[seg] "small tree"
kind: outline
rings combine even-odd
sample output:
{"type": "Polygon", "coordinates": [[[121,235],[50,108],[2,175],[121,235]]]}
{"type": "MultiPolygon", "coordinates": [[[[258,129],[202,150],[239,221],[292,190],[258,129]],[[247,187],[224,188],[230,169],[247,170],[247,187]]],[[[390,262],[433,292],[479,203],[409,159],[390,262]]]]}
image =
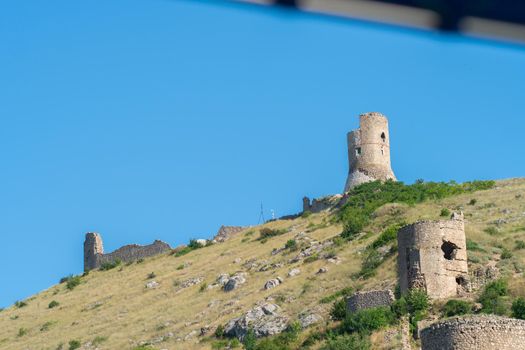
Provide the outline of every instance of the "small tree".
{"type": "Polygon", "coordinates": [[[512,304],[511,311],[512,309],[512,317],[525,320],[525,298],[521,297],[518,297],[512,304]]]}

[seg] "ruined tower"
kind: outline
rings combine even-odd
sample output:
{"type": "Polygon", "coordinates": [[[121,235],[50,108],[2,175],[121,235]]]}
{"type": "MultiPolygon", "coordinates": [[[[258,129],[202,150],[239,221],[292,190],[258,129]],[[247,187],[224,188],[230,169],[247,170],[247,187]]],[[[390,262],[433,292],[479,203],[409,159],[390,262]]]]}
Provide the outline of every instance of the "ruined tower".
{"type": "Polygon", "coordinates": [[[376,112],[365,113],[360,115],[360,128],[347,133],[349,168],[349,172],[345,187],[344,192],[348,192],[351,188],[363,183],[378,180],[384,181],[389,179],[396,180],[395,176],[391,168],[388,122],[387,118],[380,113],[376,112]]]}
{"type": "Polygon", "coordinates": [[[399,281],[402,294],[412,288],[418,288],[426,291],[430,298],[435,299],[454,297],[469,289],[466,244],[463,215],[454,213],[450,220],[430,221],[422,221],[404,227],[399,230],[397,235],[398,245],[398,259],[399,281]]]}
{"type": "Polygon", "coordinates": [[[84,270],[87,271],[98,267],[98,256],[104,254],[103,244],[101,236],[97,233],[90,232],[86,234],[84,244],[84,270]]]}

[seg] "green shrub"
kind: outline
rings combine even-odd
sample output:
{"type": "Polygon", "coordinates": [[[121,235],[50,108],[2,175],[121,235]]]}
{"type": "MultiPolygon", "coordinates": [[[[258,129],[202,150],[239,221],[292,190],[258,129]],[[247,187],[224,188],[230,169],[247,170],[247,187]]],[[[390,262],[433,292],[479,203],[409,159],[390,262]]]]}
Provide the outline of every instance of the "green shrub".
{"type": "Polygon", "coordinates": [[[52,301],[48,304],[48,307],[49,309],[59,306],[59,302],[58,302],[54,300],[52,301]]]}
{"type": "Polygon", "coordinates": [[[476,191],[489,189],[494,187],[495,181],[476,181],[459,184],[455,182],[444,183],[426,182],[417,182],[412,185],[406,185],[401,182],[387,181],[384,182],[376,181],[362,184],[349,191],[347,203],[343,207],[340,212],[340,219],[343,223],[343,228],[342,237],[348,239],[352,239],[355,235],[363,230],[370,220],[370,215],[378,208],[387,203],[399,203],[414,204],[422,202],[426,200],[439,199],[464,193],[471,193],[476,191]]]}
{"type": "Polygon", "coordinates": [[[512,304],[511,308],[512,312],[512,317],[519,319],[525,320],[525,298],[521,297],[518,297],[512,304]]]}
{"type": "Polygon", "coordinates": [[[27,306],[29,304],[25,301],[17,301],[14,303],[15,307],[20,308],[27,306]]]}
{"type": "Polygon", "coordinates": [[[423,290],[417,289],[411,289],[405,296],[409,313],[414,314],[419,312],[426,313],[429,307],[429,300],[427,294],[423,290]]]}
{"type": "Polygon", "coordinates": [[[334,237],[332,240],[335,246],[338,247],[342,246],[344,243],[344,239],[341,238],[343,237],[337,236],[339,237],[334,237]]]}
{"type": "Polygon", "coordinates": [[[115,260],[107,262],[102,263],[99,269],[99,270],[104,271],[110,270],[115,268],[121,265],[122,261],[119,259],[115,259],[115,260]]]}
{"type": "Polygon", "coordinates": [[[469,239],[467,239],[466,242],[467,251],[475,251],[486,252],[486,250],[481,247],[480,247],[478,243],[469,239]]]}
{"type": "Polygon", "coordinates": [[[367,337],[356,334],[343,334],[341,335],[335,335],[328,338],[326,344],[319,350],[366,350],[371,349],[371,345],[370,341],[367,337]]]}
{"type": "Polygon", "coordinates": [[[451,317],[452,316],[468,314],[472,312],[472,303],[467,301],[454,299],[447,301],[447,303],[443,306],[442,311],[443,315],[447,317],[451,317]]]}
{"type": "Polygon", "coordinates": [[[66,283],[66,287],[68,290],[72,290],[79,285],[80,285],[81,281],[81,277],[79,276],[70,276],[67,281],[66,283]]]}
{"type": "Polygon", "coordinates": [[[405,223],[402,223],[398,224],[392,225],[385,229],[380,235],[369,247],[370,248],[376,249],[396,241],[397,239],[397,233],[401,227],[405,225],[405,223]]]}
{"type": "Polygon", "coordinates": [[[208,286],[209,285],[205,282],[204,282],[200,285],[199,289],[199,293],[200,291],[201,293],[206,291],[208,286]]]}
{"type": "Polygon", "coordinates": [[[503,297],[508,296],[508,285],[506,280],[500,279],[490,283],[486,285],[481,295],[479,296],[478,300],[482,305],[481,312],[491,314],[503,315],[507,314],[507,307],[504,301],[503,297]]]}
{"type": "Polygon", "coordinates": [[[152,279],[156,278],[156,274],[153,272],[152,272],[147,275],[147,279],[152,279]]]}
{"type": "Polygon", "coordinates": [[[298,249],[298,246],[296,241],[297,240],[291,239],[287,241],[285,245],[285,248],[291,250],[289,251],[294,251],[298,249]]]}
{"type": "Polygon", "coordinates": [[[204,247],[204,245],[200,243],[195,239],[190,239],[190,241],[187,247],[191,249],[192,250],[198,249],[204,247]]]}
{"type": "Polygon", "coordinates": [[[406,300],[405,297],[401,297],[393,302],[391,306],[391,310],[395,314],[397,318],[399,318],[409,313],[408,309],[408,305],[406,300]]]}
{"type": "Polygon", "coordinates": [[[363,334],[367,334],[371,332],[385,327],[394,324],[395,320],[395,316],[389,307],[378,307],[376,308],[364,309],[347,315],[342,325],[342,330],[349,333],[356,332],[363,334]]]}
{"type": "Polygon", "coordinates": [[[369,250],[368,254],[365,257],[362,263],[361,269],[355,277],[360,277],[366,279],[372,277],[376,274],[376,269],[380,266],[383,261],[383,259],[381,255],[378,251],[374,250],[369,250]]]}
{"type": "Polygon", "coordinates": [[[255,350],[257,343],[256,335],[252,329],[249,329],[242,341],[243,344],[245,348],[245,350],[255,350]]]}
{"type": "Polygon", "coordinates": [[[343,299],[337,300],[333,305],[330,312],[330,316],[331,316],[333,320],[343,320],[346,316],[346,303],[344,297],[343,299]]]}
{"type": "Polygon", "coordinates": [[[217,338],[222,338],[224,335],[224,326],[222,325],[218,325],[214,333],[217,338]]]}
{"type": "Polygon", "coordinates": [[[303,211],[303,213],[301,215],[302,218],[307,218],[312,214],[311,211],[306,210],[308,211],[303,211]]]}
{"type": "Polygon", "coordinates": [[[525,249],[525,241],[521,240],[517,240],[515,243],[515,249],[518,250],[525,249]]]}
{"type": "Polygon", "coordinates": [[[92,344],[92,345],[96,346],[99,345],[108,340],[108,337],[106,336],[97,336],[93,339],[92,344]]]}
{"type": "Polygon", "coordinates": [[[43,332],[48,331],[53,324],[57,322],[47,321],[49,322],[45,322],[40,328],[40,331],[43,332]]]}
{"type": "Polygon", "coordinates": [[[81,344],[79,340],[72,340],[70,341],[69,342],[69,350],[74,350],[80,348],[81,344]]]}
{"type": "Polygon", "coordinates": [[[156,349],[149,345],[142,345],[138,346],[132,349],[135,350],[154,350],[156,349]]]}
{"type": "Polygon", "coordinates": [[[505,248],[503,248],[501,254],[501,259],[508,259],[512,258],[513,254],[512,253],[509,249],[505,248]]]}
{"type": "Polygon", "coordinates": [[[177,266],[176,269],[177,270],[182,270],[186,267],[185,266],[184,264],[181,264],[177,266]]]}
{"type": "Polygon", "coordinates": [[[273,229],[265,227],[261,229],[260,229],[259,233],[260,233],[258,240],[262,240],[271,238],[277,236],[281,235],[287,232],[287,230],[283,229],[279,230],[277,229],[273,229]]]}
{"type": "Polygon", "coordinates": [[[19,337],[21,337],[27,334],[28,333],[28,329],[24,328],[19,328],[17,335],[19,337]]]}
{"type": "Polygon", "coordinates": [[[345,297],[350,295],[354,292],[354,288],[350,287],[346,287],[328,296],[321,299],[320,302],[321,303],[325,304],[333,302],[333,301],[342,296],[346,296],[345,297]]]}
{"type": "Polygon", "coordinates": [[[471,199],[468,204],[469,205],[473,206],[474,205],[477,203],[477,199],[471,199]]]}
{"type": "Polygon", "coordinates": [[[319,259],[319,255],[316,253],[304,259],[304,263],[310,263],[315,261],[319,259]]]}
{"type": "Polygon", "coordinates": [[[485,227],[484,232],[490,235],[497,235],[499,232],[497,228],[493,226],[490,226],[486,228],[485,227]]]}
{"type": "Polygon", "coordinates": [[[450,210],[447,208],[443,208],[442,210],[441,208],[440,216],[443,217],[449,217],[451,214],[450,210]]]}

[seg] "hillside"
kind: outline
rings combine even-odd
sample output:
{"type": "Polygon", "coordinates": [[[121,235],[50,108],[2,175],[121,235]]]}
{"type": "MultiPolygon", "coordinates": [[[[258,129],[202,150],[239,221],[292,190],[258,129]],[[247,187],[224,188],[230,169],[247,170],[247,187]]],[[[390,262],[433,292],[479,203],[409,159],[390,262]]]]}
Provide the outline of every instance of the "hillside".
{"type": "MultiPolygon", "coordinates": [[[[464,211],[470,272],[481,266],[494,266],[509,280],[510,296],[525,296],[525,247],[515,241],[525,240],[525,179],[498,180],[494,188],[411,205],[388,203],[375,210],[371,221],[356,239],[346,241],[336,239],[344,229],[335,211],[308,215],[289,220],[279,220],[246,229],[224,242],[191,251],[181,256],[171,253],[103,271],[93,271],[80,278],[80,284],[69,290],[66,283],[60,283],[24,301],[27,305],[13,306],[0,312],[0,349],[69,349],[71,341],[77,340],[83,349],[132,349],[149,342],[153,349],[210,349],[215,341],[214,332],[217,327],[253,308],[258,302],[269,301],[280,306],[280,314],[285,315],[292,321],[307,315],[323,319],[300,334],[302,340],[311,332],[333,326],[335,322],[330,320],[330,309],[342,289],[362,290],[392,288],[396,286],[396,254],[389,254],[369,278],[358,278],[366,247],[375,240],[386,227],[401,220],[408,223],[423,219],[438,219],[444,209],[464,211]],[[221,274],[232,274],[245,273],[246,282],[228,293],[214,283],[221,274]],[[294,260],[304,248],[321,247],[319,253],[294,260]],[[264,290],[265,282],[279,276],[284,281],[273,289],[264,290]],[[262,228],[270,228],[276,235],[261,241],[260,237],[262,228]],[[287,273],[295,268],[301,271],[294,277],[287,273]],[[49,308],[54,300],[59,305],[49,308]]],[[[373,349],[397,349],[404,338],[396,335],[398,326],[372,334],[373,349]]],[[[311,349],[319,348],[323,342],[312,344],[311,349]]],[[[434,305],[433,315],[437,315],[438,306],[434,305]]]]}

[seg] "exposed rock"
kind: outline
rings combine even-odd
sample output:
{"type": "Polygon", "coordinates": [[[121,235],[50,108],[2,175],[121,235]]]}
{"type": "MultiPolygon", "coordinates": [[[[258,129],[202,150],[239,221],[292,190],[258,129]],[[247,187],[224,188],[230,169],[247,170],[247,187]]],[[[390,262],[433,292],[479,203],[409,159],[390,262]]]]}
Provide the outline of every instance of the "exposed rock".
{"type": "Polygon", "coordinates": [[[226,226],[222,225],[219,229],[217,233],[214,238],[214,241],[219,242],[223,242],[229,239],[238,233],[245,229],[245,227],[237,226],[226,226]]]}
{"type": "Polygon", "coordinates": [[[299,275],[301,271],[299,270],[301,269],[295,268],[293,269],[292,269],[288,272],[288,276],[291,277],[299,275]]]}
{"type": "Polygon", "coordinates": [[[280,333],[286,329],[288,321],[288,317],[280,314],[280,309],[276,304],[267,303],[260,306],[255,307],[240,317],[230,320],[225,327],[225,335],[232,337],[236,337],[241,340],[245,337],[249,329],[253,330],[256,337],[260,337],[274,335],[280,333]]]}
{"type": "Polygon", "coordinates": [[[322,267],[318,270],[317,274],[320,274],[328,272],[328,268],[326,267],[322,267]]]}
{"type": "Polygon", "coordinates": [[[328,260],[326,261],[337,265],[338,264],[340,264],[342,260],[340,259],[342,258],[340,258],[336,256],[336,257],[326,259],[328,260]]]}
{"type": "Polygon", "coordinates": [[[264,288],[265,289],[271,289],[276,287],[282,283],[283,282],[282,278],[278,277],[274,279],[272,279],[270,280],[265,283],[264,288]]]}
{"type": "Polygon", "coordinates": [[[145,286],[149,289],[153,289],[159,287],[160,285],[159,283],[153,280],[153,281],[148,282],[145,286]]]}
{"type": "Polygon", "coordinates": [[[237,273],[228,279],[227,283],[223,286],[224,291],[230,291],[235,289],[246,282],[245,273],[237,273]]]}
{"type": "Polygon", "coordinates": [[[322,321],[323,319],[320,315],[313,313],[302,313],[304,314],[299,315],[299,322],[301,326],[303,329],[308,327],[314,324],[322,321]]]}
{"type": "Polygon", "coordinates": [[[374,290],[356,293],[346,300],[347,306],[347,312],[353,313],[354,312],[365,309],[391,305],[395,299],[393,292],[388,289],[386,290],[374,290]]]}
{"type": "Polygon", "coordinates": [[[216,283],[220,285],[220,286],[224,286],[228,281],[230,277],[229,276],[228,274],[221,274],[217,277],[216,282],[216,283]]]}
{"type": "Polygon", "coordinates": [[[209,242],[205,239],[196,239],[196,241],[199,245],[204,246],[206,246],[208,243],[209,242]]]}
{"type": "Polygon", "coordinates": [[[194,285],[199,284],[204,280],[203,277],[193,277],[182,282],[180,286],[182,288],[186,288],[194,285]]]}
{"type": "Polygon", "coordinates": [[[273,263],[271,264],[267,264],[260,267],[258,271],[261,272],[267,271],[280,268],[284,265],[280,263],[273,263]]]}

